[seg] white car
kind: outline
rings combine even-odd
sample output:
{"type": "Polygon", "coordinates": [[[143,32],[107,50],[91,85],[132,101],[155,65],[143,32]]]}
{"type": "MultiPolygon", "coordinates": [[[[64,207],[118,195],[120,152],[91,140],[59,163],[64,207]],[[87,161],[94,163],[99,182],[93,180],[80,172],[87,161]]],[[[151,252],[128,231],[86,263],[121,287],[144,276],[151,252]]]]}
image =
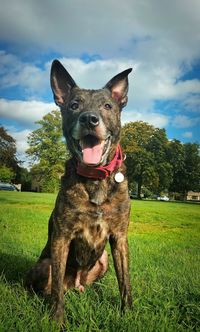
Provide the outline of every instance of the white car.
{"type": "Polygon", "coordinates": [[[161,196],[156,198],[158,199],[156,200],[165,201],[169,201],[169,197],[165,196],[161,196]]]}

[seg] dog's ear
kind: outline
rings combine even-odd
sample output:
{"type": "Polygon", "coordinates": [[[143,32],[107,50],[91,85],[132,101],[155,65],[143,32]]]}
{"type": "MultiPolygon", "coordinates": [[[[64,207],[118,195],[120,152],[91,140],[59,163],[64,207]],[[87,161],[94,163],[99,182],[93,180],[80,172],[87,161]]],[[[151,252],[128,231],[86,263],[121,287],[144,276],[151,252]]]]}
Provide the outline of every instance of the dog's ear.
{"type": "Polygon", "coordinates": [[[66,102],[69,96],[70,92],[71,89],[76,86],[75,82],[63,66],[58,60],[54,60],[51,67],[50,81],[52,90],[53,92],[55,102],[58,106],[62,107],[66,102]]]}
{"type": "Polygon", "coordinates": [[[127,103],[128,99],[127,95],[128,91],[128,75],[132,70],[132,68],[130,68],[126,70],[113,77],[105,86],[105,88],[109,89],[111,92],[113,98],[119,103],[121,107],[124,107],[127,103]]]}

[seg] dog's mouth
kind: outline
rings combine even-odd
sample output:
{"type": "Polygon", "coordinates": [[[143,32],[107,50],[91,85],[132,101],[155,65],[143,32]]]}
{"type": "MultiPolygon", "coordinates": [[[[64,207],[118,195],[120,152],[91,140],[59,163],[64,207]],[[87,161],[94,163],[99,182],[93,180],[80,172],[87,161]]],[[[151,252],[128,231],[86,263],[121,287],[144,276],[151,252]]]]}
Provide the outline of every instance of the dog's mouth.
{"type": "Polygon", "coordinates": [[[94,135],[90,134],[88,134],[80,139],[80,140],[76,141],[77,151],[82,162],[88,166],[96,166],[102,163],[103,163],[106,158],[110,145],[110,136],[109,136],[105,139],[101,139],[94,135]]]}

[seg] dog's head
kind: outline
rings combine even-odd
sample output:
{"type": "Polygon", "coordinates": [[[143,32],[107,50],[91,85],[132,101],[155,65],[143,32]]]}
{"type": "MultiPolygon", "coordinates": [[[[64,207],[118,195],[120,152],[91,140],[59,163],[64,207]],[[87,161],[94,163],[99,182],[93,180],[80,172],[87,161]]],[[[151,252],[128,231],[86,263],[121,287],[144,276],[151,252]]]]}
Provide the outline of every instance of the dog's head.
{"type": "Polygon", "coordinates": [[[63,123],[63,132],[69,149],[73,156],[77,158],[79,162],[88,166],[93,166],[104,165],[111,160],[115,152],[117,144],[119,143],[120,137],[121,124],[120,117],[122,108],[126,105],[127,101],[128,83],[128,75],[132,69],[128,69],[115,76],[100,90],[90,90],[80,89],[76,84],[73,79],[59,61],[55,60],[52,64],[51,73],[51,86],[53,91],[55,103],[60,107],[62,113],[63,123]]]}

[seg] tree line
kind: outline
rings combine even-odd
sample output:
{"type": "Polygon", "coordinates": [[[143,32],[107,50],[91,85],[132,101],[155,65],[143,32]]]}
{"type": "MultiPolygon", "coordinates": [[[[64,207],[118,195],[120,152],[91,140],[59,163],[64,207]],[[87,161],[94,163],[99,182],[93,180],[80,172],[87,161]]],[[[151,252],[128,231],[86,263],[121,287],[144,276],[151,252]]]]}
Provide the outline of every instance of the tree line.
{"type": "MultiPolygon", "coordinates": [[[[196,191],[200,191],[200,164],[199,143],[182,143],[175,139],[170,141],[167,137],[165,129],[156,128],[150,124],[140,121],[136,122],[129,122],[122,127],[121,144],[123,151],[126,156],[127,176],[128,174],[130,192],[135,193],[140,199],[141,196],[152,197],[152,195],[159,195],[166,192],[176,196],[178,192],[184,197],[189,190],[196,191]]],[[[21,166],[22,163],[16,158],[16,142],[6,131],[3,127],[0,127],[0,180],[11,182],[21,181],[23,190],[30,190],[31,182],[35,181],[38,185],[40,191],[47,192],[54,192],[59,189],[60,177],[63,174],[65,161],[69,156],[62,134],[61,116],[59,110],[54,110],[43,117],[40,121],[36,122],[38,128],[31,133],[28,138],[29,149],[26,152],[32,161],[30,171],[21,166]]]]}
{"type": "Polygon", "coordinates": [[[177,195],[178,193],[185,197],[188,191],[200,191],[200,163],[199,144],[195,143],[186,143],[184,144],[177,140],[168,140],[165,129],[160,129],[142,121],[126,123],[122,129],[122,135],[121,142],[123,150],[126,154],[126,158],[125,162],[127,166],[127,170],[130,186],[130,187],[134,192],[137,186],[137,194],[138,198],[141,198],[142,189],[144,195],[149,196],[153,194],[159,195],[163,192],[167,192],[173,195],[177,195]]]}
{"type": "Polygon", "coordinates": [[[25,168],[23,166],[23,162],[18,159],[17,154],[16,142],[14,138],[10,135],[8,134],[6,129],[2,126],[0,126],[0,181],[2,182],[6,182],[18,184],[22,184],[22,189],[25,190],[30,190],[31,186],[31,175],[29,171],[25,168]]]}

